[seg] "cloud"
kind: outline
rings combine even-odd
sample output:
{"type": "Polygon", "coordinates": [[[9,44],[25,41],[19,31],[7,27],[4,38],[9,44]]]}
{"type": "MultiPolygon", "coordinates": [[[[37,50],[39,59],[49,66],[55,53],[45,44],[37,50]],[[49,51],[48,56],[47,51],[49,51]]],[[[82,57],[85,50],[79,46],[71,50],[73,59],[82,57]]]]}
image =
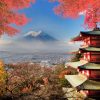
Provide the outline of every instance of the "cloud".
{"type": "Polygon", "coordinates": [[[0,46],[3,45],[7,45],[12,43],[12,40],[10,40],[0,39],[0,46]]]}
{"type": "Polygon", "coordinates": [[[79,47],[79,45],[74,44],[70,44],[67,42],[60,41],[52,42],[48,42],[34,41],[29,42],[27,41],[22,41],[8,40],[0,40],[0,50],[9,51],[13,53],[41,53],[56,52],[54,53],[59,52],[57,53],[63,52],[61,53],[66,52],[70,52],[75,50],[76,51],[79,47]]]}

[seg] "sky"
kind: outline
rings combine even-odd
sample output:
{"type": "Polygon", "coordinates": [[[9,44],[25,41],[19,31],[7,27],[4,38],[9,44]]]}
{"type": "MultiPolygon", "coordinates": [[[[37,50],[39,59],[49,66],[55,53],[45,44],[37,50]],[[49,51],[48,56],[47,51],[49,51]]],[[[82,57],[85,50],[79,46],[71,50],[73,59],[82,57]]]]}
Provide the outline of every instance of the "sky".
{"type": "MultiPolygon", "coordinates": [[[[31,19],[31,21],[24,26],[22,27],[18,27],[20,31],[21,32],[16,35],[17,36],[9,37],[4,35],[4,37],[3,35],[0,41],[0,49],[9,49],[9,46],[11,50],[14,51],[14,48],[17,50],[22,47],[24,47],[26,47],[24,48],[22,48],[22,52],[26,48],[27,49],[28,47],[28,50],[31,49],[33,50],[35,48],[30,48],[31,46],[30,47],[24,46],[22,46],[26,44],[24,43],[25,44],[21,43],[13,43],[16,38],[19,38],[25,35],[27,32],[32,31],[44,31],[46,33],[59,40],[62,41],[66,42],[66,43],[72,39],[70,38],[72,38],[78,35],[80,31],[84,31],[84,29],[82,25],[83,25],[84,21],[84,17],[82,14],[79,18],[75,19],[68,18],[64,18],[60,16],[55,14],[53,10],[54,7],[58,5],[57,4],[56,2],[54,3],[49,2],[49,0],[36,0],[36,3],[35,4],[31,4],[31,7],[27,8],[24,9],[19,11],[19,13],[24,13],[27,17],[31,19]],[[3,48],[2,46],[3,44],[3,48]],[[17,48],[15,48],[16,46],[17,48]],[[22,45],[19,45],[20,44],[22,45]]],[[[66,51],[70,44],[62,44],[62,42],[58,44],[57,48],[65,48],[65,49],[66,51]],[[64,47],[68,47],[66,48],[64,47]]],[[[46,47],[45,44],[44,44],[40,46],[40,42],[39,44],[36,45],[38,45],[42,48],[43,47],[48,48],[50,47],[46,47]]],[[[51,48],[56,46],[56,43],[53,47],[51,44],[51,48]]],[[[72,45],[74,49],[76,47],[72,45]]],[[[33,44],[29,44],[27,45],[31,45],[33,44]]],[[[37,51],[37,46],[36,49],[37,51]]],[[[72,50],[72,47],[71,48],[72,50]]]]}
{"type": "MultiPolygon", "coordinates": [[[[31,19],[31,21],[26,25],[20,28],[20,33],[13,37],[10,38],[13,38],[19,36],[19,37],[26,33],[27,32],[31,30],[38,31],[40,30],[45,32],[58,39],[59,40],[65,41],[69,40],[78,34],[79,34],[80,31],[84,30],[83,26],[82,26],[84,22],[84,17],[82,16],[78,17],[80,18],[74,19],[68,18],[64,18],[60,16],[55,14],[53,10],[54,7],[57,6],[57,3],[55,3],[47,2],[50,0],[36,0],[36,3],[31,5],[32,6],[26,9],[21,10],[18,12],[26,14],[27,17],[31,19]]],[[[3,37],[5,37],[4,35],[3,37]]],[[[6,38],[8,38],[7,36],[6,38]]]]}

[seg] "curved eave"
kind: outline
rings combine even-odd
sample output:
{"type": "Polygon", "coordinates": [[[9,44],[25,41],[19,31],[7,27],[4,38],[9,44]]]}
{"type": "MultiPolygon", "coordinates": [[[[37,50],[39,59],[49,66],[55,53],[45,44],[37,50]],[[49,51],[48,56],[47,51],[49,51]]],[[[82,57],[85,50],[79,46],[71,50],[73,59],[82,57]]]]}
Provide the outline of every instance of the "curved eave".
{"type": "Polygon", "coordinates": [[[94,35],[99,36],[100,36],[100,30],[94,30],[92,31],[87,31],[85,32],[81,31],[79,35],[73,38],[71,41],[82,41],[83,39],[84,38],[88,36],[94,35]]]}
{"type": "Polygon", "coordinates": [[[80,66],[77,68],[84,70],[95,70],[99,71],[100,69],[100,64],[88,63],[87,64],[80,66]]]}
{"type": "Polygon", "coordinates": [[[65,65],[66,68],[68,66],[73,68],[76,69],[80,66],[84,65],[84,64],[88,63],[88,61],[82,60],[75,62],[67,62],[65,65]]]}
{"type": "Polygon", "coordinates": [[[79,32],[83,35],[95,35],[100,36],[100,30],[93,30],[93,31],[81,32],[83,31],[79,32]]]}
{"type": "Polygon", "coordinates": [[[79,75],[65,75],[65,77],[74,88],[84,83],[87,79],[87,77],[86,76],[82,74],[77,74],[79,75]]]}
{"type": "Polygon", "coordinates": [[[84,48],[80,48],[80,51],[83,52],[89,52],[87,51],[92,52],[100,52],[100,48],[92,47],[88,47],[84,48]]]}
{"type": "Polygon", "coordinates": [[[75,37],[70,41],[82,41],[83,40],[81,36],[80,38],[80,35],[79,35],[75,37]]]}
{"type": "Polygon", "coordinates": [[[65,77],[74,88],[77,88],[81,90],[99,90],[100,92],[100,82],[95,81],[91,80],[87,80],[89,79],[84,75],[80,74],[76,75],[65,75],[65,77]]]}
{"type": "Polygon", "coordinates": [[[99,90],[100,92],[100,82],[95,81],[91,80],[88,80],[84,82],[80,87],[80,89],[85,90],[99,90]]]}

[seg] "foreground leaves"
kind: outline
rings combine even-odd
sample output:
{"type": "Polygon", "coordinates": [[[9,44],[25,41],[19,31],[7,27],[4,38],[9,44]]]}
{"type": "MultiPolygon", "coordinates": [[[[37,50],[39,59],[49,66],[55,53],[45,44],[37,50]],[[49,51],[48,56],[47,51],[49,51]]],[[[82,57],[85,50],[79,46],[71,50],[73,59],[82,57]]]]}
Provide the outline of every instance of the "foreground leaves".
{"type": "Polygon", "coordinates": [[[13,25],[11,24],[15,24],[19,26],[20,25],[25,25],[28,21],[28,20],[24,14],[22,14],[18,13],[18,10],[29,7],[31,4],[31,2],[35,2],[35,0],[0,0],[0,35],[7,34],[11,36],[13,35],[17,32],[19,31],[15,28],[11,26],[13,25]]]}
{"type": "Polygon", "coordinates": [[[100,1],[100,0],[49,0],[52,1],[57,1],[59,3],[57,7],[55,7],[54,11],[57,12],[55,13],[64,17],[70,17],[75,18],[81,15],[84,15],[85,17],[84,23],[86,28],[95,28],[98,26],[96,25],[100,23],[100,1]]]}

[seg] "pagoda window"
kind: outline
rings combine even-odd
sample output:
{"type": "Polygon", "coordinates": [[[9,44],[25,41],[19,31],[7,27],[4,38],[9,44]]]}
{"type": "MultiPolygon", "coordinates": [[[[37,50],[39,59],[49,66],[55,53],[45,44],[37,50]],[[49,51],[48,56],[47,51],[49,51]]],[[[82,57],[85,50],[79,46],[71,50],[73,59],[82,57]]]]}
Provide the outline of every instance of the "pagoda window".
{"type": "Polygon", "coordinates": [[[90,78],[93,79],[100,79],[100,71],[95,70],[91,70],[91,74],[90,78]]]}
{"type": "Polygon", "coordinates": [[[86,76],[90,79],[100,79],[100,72],[97,70],[84,70],[78,69],[78,72],[86,76]]]}
{"type": "Polygon", "coordinates": [[[84,53],[84,60],[86,60],[86,53],[84,53]]]}
{"type": "Polygon", "coordinates": [[[91,52],[91,57],[90,62],[96,62],[96,63],[100,62],[100,53],[98,52],[91,52]]]}
{"type": "Polygon", "coordinates": [[[100,40],[100,36],[91,36],[91,40],[100,40]]]}
{"type": "Polygon", "coordinates": [[[84,53],[84,60],[90,61],[90,52],[86,52],[88,53],[84,53]]]}
{"type": "Polygon", "coordinates": [[[90,37],[88,37],[84,39],[84,43],[83,46],[89,46],[90,44],[90,37]]]}
{"type": "Polygon", "coordinates": [[[100,62],[100,53],[98,52],[87,52],[83,54],[83,59],[87,61],[98,63],[100,62]]]}
{"type": "Polygon", "coordinates": [[[79,73],[86,75],[89,79],[100,79],[100,72],[96,70],[79,70],[79,73]]]}
{"type": "Polygon", "coordinates": [[[98,47],[100,47],[100,40],[91,40],[91,46],[98,47]]]}
{"type": "Polygon", "coordinates": [[[88,77],[90,77],[90,71],[88,70],[84,70],[80,71],[80,73],[87,76],[88,77]]]}

